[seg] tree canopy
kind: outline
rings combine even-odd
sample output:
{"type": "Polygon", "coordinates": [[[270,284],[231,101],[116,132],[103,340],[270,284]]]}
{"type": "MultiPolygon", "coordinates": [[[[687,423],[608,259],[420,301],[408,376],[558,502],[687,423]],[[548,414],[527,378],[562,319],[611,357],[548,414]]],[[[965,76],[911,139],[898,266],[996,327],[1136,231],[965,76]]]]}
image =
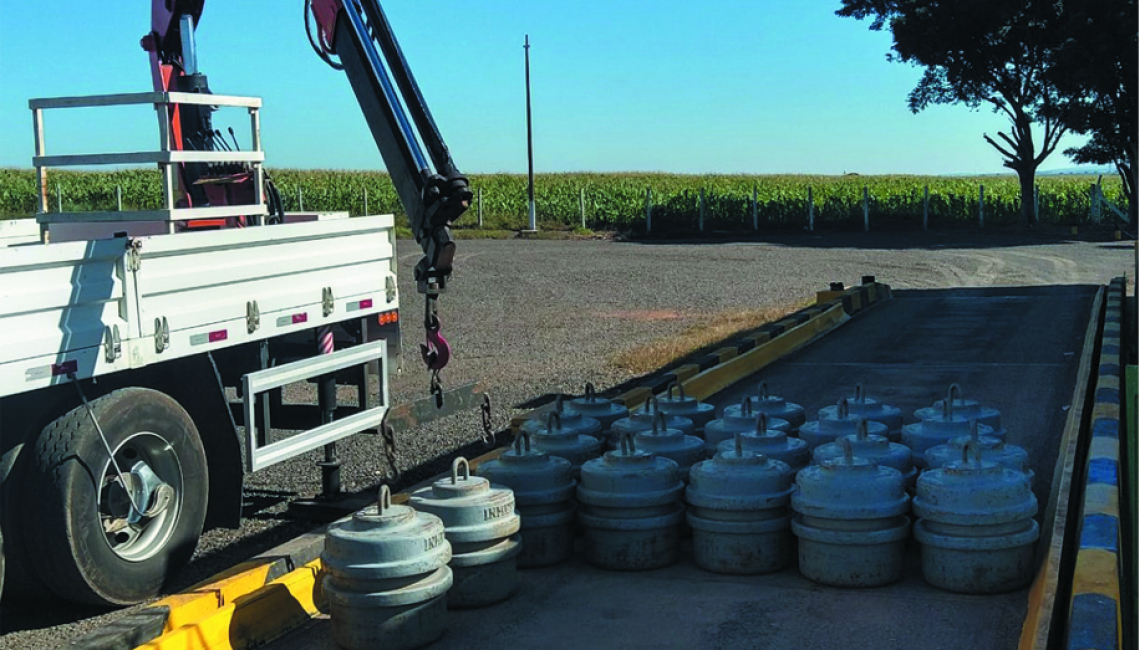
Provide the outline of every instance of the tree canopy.
{"type": "Polygon", "coordinates": [[[1138,16],[1136,0],[1085,0],[1067,3],[1057,26],[1057,45],[1047,77],[1058,93],[1058,101],[1052,108],[1058,119],[1070,129],[1091,136],[1086,145],[1065,151],[1078,163],[1113,164],[1120,175],[1132,214],[1132,222],[1136,223],[1136,182],[1138,83],[1138,16]]]}
{"type": "Polygon", "coordinates": [[[1060,3],[1034,0],[955,0],[951,2],[931,2],[927,0],[843,0],[837,15],[859,19],[872,18],[871,30],[889,28],[893,37],[892,53],[887,59],[925,67],[923,75],[908,97],[908,106],[916,113],[933,104],[963,104],[975,108],[985,105],[1009,117],[1010,131],[982,137],[1004,157],[1003,164],[1018,174],[1022,191],[1022,221],[1033,220],[1033,181],[1038,166],[1054,151],[1067,128],[1054,108],[1059,100],[1048,73],[1057,39],[1055,29],[1061,9],[1060,3]],[[1043,127],[1040,148],[1034,140],[1033,124],[1043,127]]]}

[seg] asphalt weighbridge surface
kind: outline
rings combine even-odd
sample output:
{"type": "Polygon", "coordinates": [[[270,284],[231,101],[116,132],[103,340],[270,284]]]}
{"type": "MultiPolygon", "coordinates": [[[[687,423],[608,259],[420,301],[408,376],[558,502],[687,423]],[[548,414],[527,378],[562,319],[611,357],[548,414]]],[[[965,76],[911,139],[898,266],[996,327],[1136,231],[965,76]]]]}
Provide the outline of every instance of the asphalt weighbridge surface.
{"type": "MultiPolygon", "coordinates": [[[[896,648],[1001,650],[1016,648],[1026,610],[1028,589],[1000,595],[960,595],[936,589],[923,582],[917,545],[909,544],[905,579],[883,588],[845,589],[822,586],[803,578],[794,566],[773,574],[737,577],[712,574],[696,568],[685,540],[680,564],[639,574],[596,570],[582,559],[580,542],[574,559],[555,567],[520,571],[520,591],[506,602],[488,608],[449,612],[446,635],[432,647],[451,649],[601,648],[806,648],[854,650],[896,648]]],[[[895,291],[894,298],[863,312],[829,335],[718,394],[712,401],[720,409],[754,392],[759,381],[767,382],[770,392],[806,407],[810,422],[818,409],[854,392],[855,383],[862,383],[868,395],[902,409],[905,423],[914,422],[913,411],[944,396],[950,382],[959,383],[965,396],[1001,410],[1008,442],[1027,448],[1036,476],[1034,486],[1039,502],[1038,522],[1045,511],[1096,285],[895,291]]],[[[325,616],[269,645],[275,649],[336,648],[325,616]]]]}

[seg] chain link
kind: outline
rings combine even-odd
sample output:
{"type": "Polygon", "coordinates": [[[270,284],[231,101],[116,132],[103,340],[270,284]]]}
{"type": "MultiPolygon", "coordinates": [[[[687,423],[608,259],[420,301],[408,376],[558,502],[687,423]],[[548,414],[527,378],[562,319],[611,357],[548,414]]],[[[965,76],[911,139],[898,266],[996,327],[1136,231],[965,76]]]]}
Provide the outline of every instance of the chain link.
{"type": "Polygon", "coordinates": [[[431,375],[429,392],[434,397],[436,409],[442,409],[444,402],[444,395],[440,378],[440,370],[432,370],[431,375]]]}
{"type": "Polygon", "coordinates": [[[495,446],[495,435],[492,424],[492,410],[491,401],[489,395],[483,394],[483,402],[481,406],[481,419],[483,435],[482,441],[489,446],[495,446]]]}
{"type": "Polygon", "coordinates": [[[384,455],[392,473],[391,483],[398,482],[401,476],[401,472],[397,464],[395,434],[393,427],[385,421],[381,425],[381,432],[384,455]]]}

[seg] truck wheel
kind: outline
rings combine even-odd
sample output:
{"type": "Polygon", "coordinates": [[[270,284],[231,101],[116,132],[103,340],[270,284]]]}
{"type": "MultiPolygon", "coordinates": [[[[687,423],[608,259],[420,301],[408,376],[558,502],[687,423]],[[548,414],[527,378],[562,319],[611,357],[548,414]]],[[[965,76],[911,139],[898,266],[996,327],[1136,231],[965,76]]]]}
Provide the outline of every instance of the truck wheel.
{"type": "Polygon", "coordinates": [[[208,476],[204,451],[196,427],[184,409],[170,397],[153,389],[123,388],[90,402],[106,440],[106,447],[85,407],[80,406],[48,425],[37,439],[25,484],[25,536],[35,572],[53,593],[64,600],[101,605],[131,605],[158,594],[167,578],[190,559],[202,530],[208,495],[208,476]],[[107,445],[114,451],[114,463],[107,453],[107,445]]]}

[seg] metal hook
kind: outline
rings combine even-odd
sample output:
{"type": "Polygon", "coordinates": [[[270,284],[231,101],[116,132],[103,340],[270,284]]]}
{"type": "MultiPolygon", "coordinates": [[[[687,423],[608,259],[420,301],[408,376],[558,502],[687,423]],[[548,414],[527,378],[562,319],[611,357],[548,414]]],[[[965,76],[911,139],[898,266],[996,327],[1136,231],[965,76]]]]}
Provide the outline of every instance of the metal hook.
{"type": "Polygon", "coordinates": [[[749,397],[746,396],[742,398],[741,407],[741,414],[744,416],[750,416],[753,414],[753,410],[751,400],[749,397]]]}
{"type": "Polygon", "coordinates": [[[626,456],[636,453],[636,446],[634,440],[633,434],[629,432],[625,432],[621,434],[620,443],[621,455],[626,456]]]}
{"type": "Polygon", "coordinates": [[[450,345],[441,333],[441,324],[437,316],[430,314],[425,318],[425,336],[426,344],[420,344],[421,357],[428,369],[435,371],[442,370],[450,362],[451,350],[450,345]]]}
{"type": "Polygon", "coordinates": [[[555,411],[550,411],[547,416],[547,431],[553,434],[555,430],[553,422],[557,422],[557,430],[560,434],[562,429],[561,415],[555,411]]]}
{"type": "Polygon", "coordinates": [[[463,474],[463,480],[470,480],[470,470],[469,463],[466,458],[460,456],[455,459],[452,464],[451,481],[453,485],[457,483],[459,479],[458,477],[459,467],[462,466],[464,471],[463,474]]]}
{"type": "Polygon", "coordinates": [[[850,441],[845,437],[840,440],[840,444],[844,452],[845,463],[850,466],[854,464],[854,458],[852,446],[850,441]]]}
{"type": "Polygon", "coordinates": [[[379,495],[377,505],[378,513],[382,515],[388,510],[392,508],[391,492],[389,486],[386,484],[381,484],[379,491],[379,495]]]}
{"type": "Polygon", "coordinates": [[[670,384],[666,395],[669,400],[674,400],[674,390],[676,390],[679,395],[679,400],[683,402],[686,398],[683,385],[678,381],[670,384]]]}
{"type": "Polygon", "coordinates": [[[768,419],[768,415],[763,412],[759,412],[756,418],[756,433],[763,436],[768,429],[769,424],[768,419]]]}
{"type": "Polygon", "coordinates": [[[947,393],[947,401],[953,402],[956,398],[961,399],[961,391],[960,386],[956,383],[952,383],[949,387],[947,393]]]}
{"type": "Polygon", "coordinates": [[[516,437],[513,444],[514,449],[517,455],[524,455],[524,453],[529,454],[531,451],[531,446],[530,433],[527,431],[520,431],[516,437]],[[525,444],[525,453],[524,450],[524,442],[525,444]]]}

